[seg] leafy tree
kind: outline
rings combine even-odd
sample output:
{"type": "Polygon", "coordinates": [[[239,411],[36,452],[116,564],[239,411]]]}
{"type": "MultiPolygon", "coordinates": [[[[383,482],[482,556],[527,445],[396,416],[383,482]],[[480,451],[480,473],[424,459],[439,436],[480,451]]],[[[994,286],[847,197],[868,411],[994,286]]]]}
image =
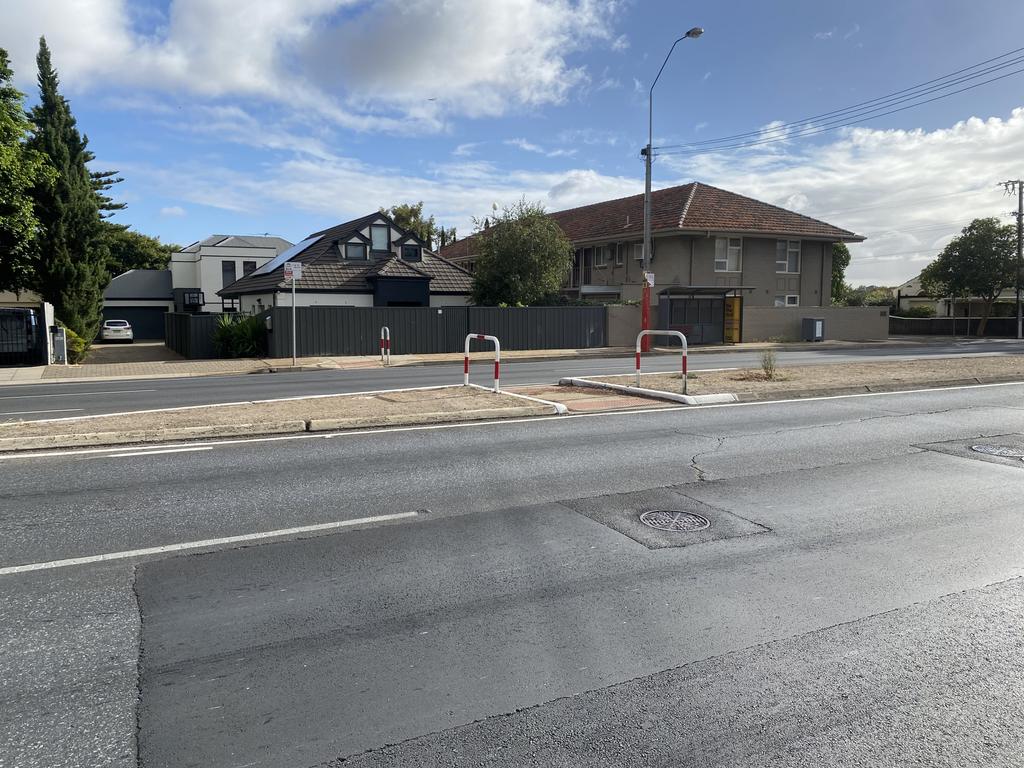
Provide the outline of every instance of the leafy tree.
{"type": "Polygon", "coordinates": [[[158,239],[134,231],[125,226],[104,221],[101,226],[103,241],[107,250],[106,268],[109,275],[113,277],[133,269],[167,269],[171,254],[181,250],[181,246],[171,243],[163,243],[158,239]]]}
{"type": "Polygon", "coordinates": [[[832,250],[831,296],[833,304],[844,304],[851,289],[845,281],[845,272],[849,265],[851,259],[851,255],[845,243],[833,243],[832,250]]]}
{"type": "Polygon", "coordinates": [[[433,215],[425,217],[423,211],[424,203],[420,201],[416,203],[406,203],[394,205],[389,209],[381,208],[379,212],[389,216],[399,227],[414,234],[426,243],[432,250],[436,243],[439,248],[456,241],[456,231],[454,227],[448,228],[437,224],[433,215]]]}
{"type": "Polygon", "coordinates": [[[847,286],[847,291],[846,304],[849,306],[881,306],[893,304],[894,300],[892,289],[884,286],[862,286],[854,288],[847,286]]]}
{"type": "Polygon", "coordinates": [[[33,208],[32,188],[45,186],[52,183],[54,174],[42,155],[29,149],[25,143],[30,127],[23,110],[24,95],[12,85],[13,74],[9,66],[7,52],[0,48],[0,290],[9,290],[19,293],[29,287],[32,281],[32,248],[36,238],[39,224],[33,208]]]}
{"type": "Polygon", "coordinates": [[[983,334],[994,303],[1004,289],[1016,285],[1016,231],[1013,226],[1000,224],[998,218],[981,218],[973,221],[955,238],[942,251],[921,273],[921,284],[926,293],[933,296],[976,297],[983,301],[982,317],[977,332],[979,336],[983,334]]]}
{"type": "Polygon", "coordinates": [[[45,39],[41,38],[37,59],[40,102],[28,115],[34,127],[28,146],[46,156],[57,175],[53,185],[37,184],[33,190],[35,212],[40,224],[40,235],[35,246],[34,287],[45,299],[54,305],[56,315],[70,328],[89,343],[94,338],[101,320],[102,292],[108,280],[105,266],[107,257],[101,229],[103,199],[85,163],[93,157],[87,149],[87,139],[80,135],[67,102],[60,94],[58,76],[52,65],[45,39]]]}
{"type": "Polygon", "coordinates": [[[572,246],[557,223],[546,215],[541,204],[521,201],[492,216],[486,229],[478,224],[479,248],[473,276],[473,301],[478,304],[519,306],[537,304],[559,291],[571,266],[572,246]]]}

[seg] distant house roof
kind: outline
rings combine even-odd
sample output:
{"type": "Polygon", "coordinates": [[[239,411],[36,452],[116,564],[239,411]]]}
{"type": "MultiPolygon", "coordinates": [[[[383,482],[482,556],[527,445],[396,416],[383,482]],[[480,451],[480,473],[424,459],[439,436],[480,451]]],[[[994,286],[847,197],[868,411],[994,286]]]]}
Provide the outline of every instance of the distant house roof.
{"type": "Polygon", "coordinates": [[[145,299],[160,300],[173,300],[171,270],[158,270],[145,269],[141,270],[131,270],[113,278],[102,295],[105,300],[141,300],[145,299]]]}
{"type": "MultiPolygon", "coordinates": [[[[699,182],[686,184],[652,192],[651,225],[653,232],[675,231],[728,233],[818,238],[839,242],[860,242],[865,238],[852,232],[804,215],[699,182]]],[[[574,243],[643,236],[643,195],[640,194],[548,214],[574,243]]],[[[474,237],[469,237],[443,248],[439,252],[445,259],[456,259],[473,255],[474,237]]]]}
{"type": "Polygon", "coordinates": [[[272,248],[278,253],[291,247],[292,243],[282,238],[274,236],[230,235],[219,234],[210,236],[200,241],[195,242],[184,248],[180,252],[197,253],[204,246],[251,248],[272,248]]]}
{"type": "MultiPolygon", "coordinates": [[[[300,290],[330,292],[373,292],[373,287],[369,281],[380,277],[424,279],[430,280],[430,293],[466,294],[470,292],[473,278],[469,272],[423,249],[420,262],[407,262],[394,255],[384,259],[369,259],[365,261],[348,261],[343,258],[340,246],[373,221],[387,217],[374,213],[309,235],[305,247],[296,247],[287,260],[304,264],[300,284],[300,290]]],[[[217,293],[221,296],[228,297],[275,292],[289,287],[284,280],[283,262],[265,267],[241,278],[217,293]]]]}

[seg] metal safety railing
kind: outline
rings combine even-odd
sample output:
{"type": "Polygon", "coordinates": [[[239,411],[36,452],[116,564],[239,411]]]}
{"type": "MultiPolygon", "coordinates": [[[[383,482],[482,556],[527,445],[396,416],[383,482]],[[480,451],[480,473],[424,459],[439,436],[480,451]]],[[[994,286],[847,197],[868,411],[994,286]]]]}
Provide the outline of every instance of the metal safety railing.
{"type": "Polygon", "coordinates": [[[470,342],[475,339],[481,341],[489,341],[493,342],[495,350],[493,386],[493,391],[496,393],[500,392],[500,342],[497,337],[489,335],[471,333],[466,336],[464,354],[464,386],[469,386],[469,381],[470,359],[469,355],[470,351],[470,342]]]}
{"type": "Polygon", "coordinates": [[[637,388],[641,386],[641,351],[642,341],[645,337],[652,336],[666,336],[678,338],[681,342],[682,346],[681,372],[682,376],[682,394],[687,394],[687,363],[688,347],[687,340],[684,334],[679,331],[661,330],[642,330],[638,335],[636,341],[635,366],[636,384],[637,388]]]}

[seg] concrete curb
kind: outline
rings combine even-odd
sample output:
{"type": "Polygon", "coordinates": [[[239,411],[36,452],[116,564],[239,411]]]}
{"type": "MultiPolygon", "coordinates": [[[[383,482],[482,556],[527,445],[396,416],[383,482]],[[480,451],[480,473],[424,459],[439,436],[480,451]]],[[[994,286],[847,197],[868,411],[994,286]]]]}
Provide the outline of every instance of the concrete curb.
{"type": "Polygon", "coordinates": [[[513,407],[482,408],[463,411],[404,414],[380,417],[355,417],[331,419],[292,420],[267,423],[166,428],[158,430],[128,430],[121,432],[86,432],[75,434],[0,438],[0,453],[11,453],[61,448],[144,445],[153,445],[172,441],[248,437],[309,432],[328,432],[355,429],[453,423],[482,420],[546,416],[562,413],[556,404],[537,401],[536,404],[513,407]]]}
{"type": "Polygon", "coordinates": [[[848,395],[855,394],[875,394],[891,392],[914,391],[922,389],[935,389],[992,384],[1024,384],[1019,375],[975,377],[924,382],[892,384],[858,385],[846,387],[824,388],[813,388],[783,391],[772,393],[738,393],[738,399],[743,402],[767,402],[780,400],[848,395]]]}
{"type": "Polygon", "coordinates": [[[307,422],[300,420],[269,423],[167,428],[159,430],[127,430],[123,432],[87,432],[75,434],[0,438],[0,452],[12,452],[60,448],[87,447],[161,443],[168,441],[294,433],[306,431],[307,422]]]}
{"type": "Polygon", "coordinates": [[[693,396],[643,388],[595,381],[584,378],[573,378],[568,377],[559,379],[559,386],[576,386],[603,389],[681,403],[687,405],[701,405],[737,402],[738,398],[734,395],[729,393],[699,395],[693,396]]]}
{"type": "Polygon", "coordinates": [[[552,409],[545,406],[538,405],[510,408],[500,408],[478,409],[456,412],[390,416],[376,419],[368,417],[353,417],[341,419],[313,419],[306,423],[306,431],[315,432],[341,431],[347,429],[386,426],[409,426],[427,424],[455,423],[496,418],[516,418],[552,414],[552,409]]]}

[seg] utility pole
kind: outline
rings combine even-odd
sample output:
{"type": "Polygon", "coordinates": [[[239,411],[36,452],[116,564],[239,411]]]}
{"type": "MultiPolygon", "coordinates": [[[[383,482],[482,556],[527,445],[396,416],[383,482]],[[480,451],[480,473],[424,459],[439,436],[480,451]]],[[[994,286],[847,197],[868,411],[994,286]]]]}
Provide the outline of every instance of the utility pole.
{"type": "Polygon", "coordinates": [[[1024,272],[1024,180],[1018,179],[1005,181],[1003,186],[1007,194],[1012,194],[1016,191],[1018,198],[1018,208],[1015,214],[1017,222],[1017,248],[1016,271],[1016,299],[1017,333],[1016,338],[1019,340],[1024,339],[1024,314],[1022,314],[1022,272],[1024,272]]]}

